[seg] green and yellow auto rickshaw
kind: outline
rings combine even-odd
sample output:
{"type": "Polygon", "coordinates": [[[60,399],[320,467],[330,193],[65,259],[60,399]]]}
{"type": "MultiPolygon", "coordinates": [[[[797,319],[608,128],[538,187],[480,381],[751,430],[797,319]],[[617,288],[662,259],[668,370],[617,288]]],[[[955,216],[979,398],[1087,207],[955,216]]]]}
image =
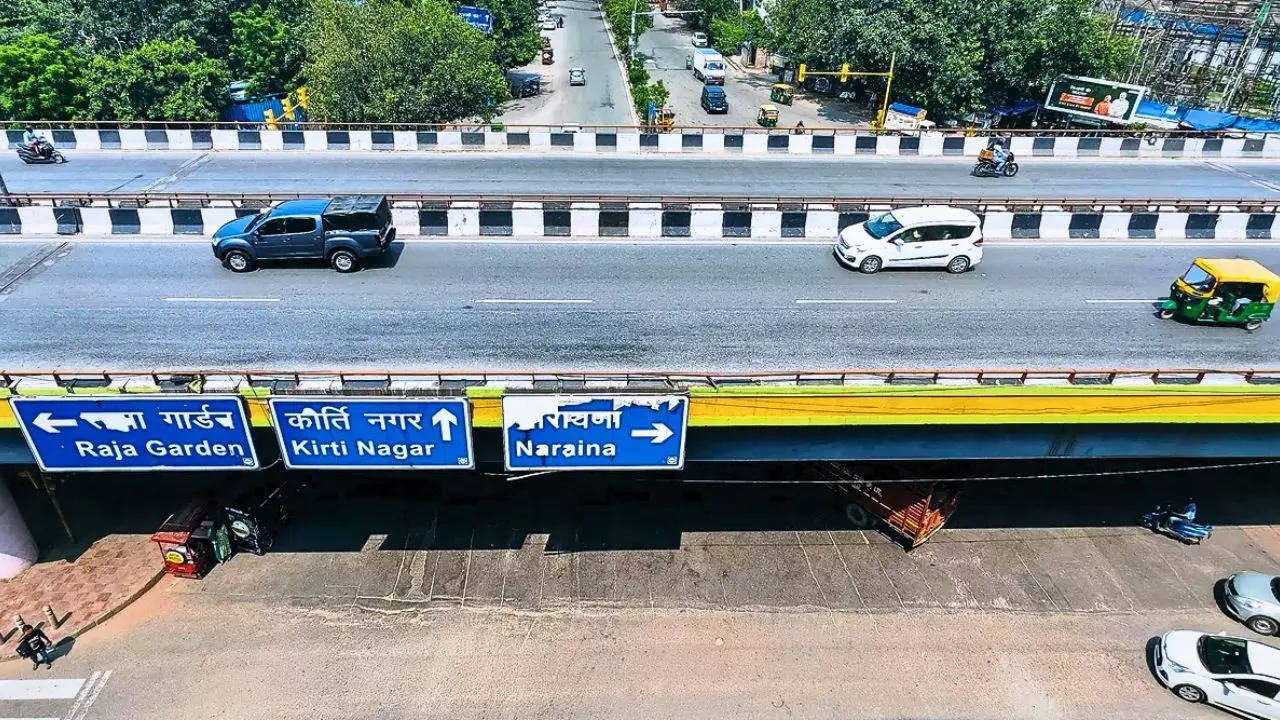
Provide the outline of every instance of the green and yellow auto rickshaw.
{"type": "Polygon", "coordinates": [[[760,105],[756,120],[758,125],[771,128],[777,126],[779,115],[779,111],[774,105],[767,104],[760,105]]]}
{"type": "Polygon", "coordinates": [[[788,84],[782,83],[777,83],[772,85],[770,95],[771,101],[786,105],[791,105],[793,101],[794,91],[794,87],[788,84]]]}
{"type": "Polygon", "coordinates": [[[1190,322],[1240,325],[1251,332],[1259,328],[1264,320],[1269,318],[1280,295],[1280,277],[1256,261],[1245,259],[1221,259],[1197,258],[1186,272],[1172,284],[1169,297],[1158,304],[1158,316],[1164,319],[1175,318],[1190,322]]]}

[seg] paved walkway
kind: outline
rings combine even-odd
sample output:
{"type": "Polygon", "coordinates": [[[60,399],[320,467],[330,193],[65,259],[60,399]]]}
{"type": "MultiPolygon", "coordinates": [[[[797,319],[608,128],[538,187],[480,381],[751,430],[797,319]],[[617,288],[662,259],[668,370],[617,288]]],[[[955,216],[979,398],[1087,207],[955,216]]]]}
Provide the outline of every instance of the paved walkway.
{"type": "Polygon", "coordinates": [[[113,615],[153,585],[161,575],[161,560],[157,548],[144,534],[111,534],[95,542],[73,562],[62,559],[39,563],[12,580],[0,581],[0,615],[4,628],[0,636],[0,659],[16,658],[15,646],[18,636],[12,622],[17,614],[32,625],[39,625],[55,644],[68,637],[75,637],[113,615]],[[51,606],[60,624],[57,628],[50,627],[43,610],[45,605],[51,606]]]}

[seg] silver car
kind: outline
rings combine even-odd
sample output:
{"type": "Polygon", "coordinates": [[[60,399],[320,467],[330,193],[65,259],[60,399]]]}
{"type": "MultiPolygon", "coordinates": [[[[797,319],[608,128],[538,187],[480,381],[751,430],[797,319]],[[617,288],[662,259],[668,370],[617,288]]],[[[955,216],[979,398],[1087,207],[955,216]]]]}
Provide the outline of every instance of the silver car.
{"type": "Polygon", "coordinates": [[[1280,629],[1280,577],[1256,572],[1247,571],[1234,574],[1226,580],[1224,590],[1225,605],[1229,612],[1252,630],[1263,635],[1275,635],[1280,629]]]}

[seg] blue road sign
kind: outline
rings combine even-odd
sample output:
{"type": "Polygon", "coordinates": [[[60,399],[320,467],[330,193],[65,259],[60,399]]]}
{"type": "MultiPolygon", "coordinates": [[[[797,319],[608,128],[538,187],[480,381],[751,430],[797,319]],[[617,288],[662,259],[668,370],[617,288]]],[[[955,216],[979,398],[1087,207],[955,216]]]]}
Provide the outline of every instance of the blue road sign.
{"type": "Polygon", "coordinates": [[[683,468],[687,415],[687,397],[679,395],[614,395],[588,396],[531,394],[527,395],[505,395],[502,399],[505,463],[507,470],[600,470],[679,469],[683,468]]]}
{"type": "Polygon", "coordinates": [[[288,468],[345,469],[358,468],[407,469],[469,469],[474,467],[468,401],[464,398],[312,398],[272,398],[269,402],[284,461],[288,468]]]}
{"type": "Polygon", "coordinates": [[[13,397],[9,402],[39,466],[46,471],[257,470],[259,464],[242,402],[238,396],[201,395],[187,396],[119,396],[13,397]]]}
{"type": "Polygon", "coordinates": [[[486,33],[491,33],[493,26],[492,14],[490,10],[486,9],[469,6],[457,6],[456,12],[459,17],[469,24],[486,33]]]}

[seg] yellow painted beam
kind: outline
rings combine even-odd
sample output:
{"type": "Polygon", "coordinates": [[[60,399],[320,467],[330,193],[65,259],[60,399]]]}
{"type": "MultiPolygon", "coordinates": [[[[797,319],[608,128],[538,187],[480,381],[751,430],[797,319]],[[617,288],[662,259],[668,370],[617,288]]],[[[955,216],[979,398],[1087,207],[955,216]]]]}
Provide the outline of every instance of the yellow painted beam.
{"type": "MultiPolygon", "coordinates": [[[[1280,423],[1280,386],[1256,385],[1232,386],[1167,385],[1139,387],[1093,386],[876,386],[860,387],[773,387],[695,388],[690,393],[690,425],[696,427],[768,426],[913,425],[923,424],[982,425],[1052,423],[1106,424],[1153,423],[1280,423]]],[[[501,427],[501,391],[495,388],[469,388],[474,427],[501,427]]],[[[254,427],[271,426],[266,396],[246,397],[249,416],[254,427]]],[[[0,429],[18,428],[9,404],[0,400],[0,429]]]]}

